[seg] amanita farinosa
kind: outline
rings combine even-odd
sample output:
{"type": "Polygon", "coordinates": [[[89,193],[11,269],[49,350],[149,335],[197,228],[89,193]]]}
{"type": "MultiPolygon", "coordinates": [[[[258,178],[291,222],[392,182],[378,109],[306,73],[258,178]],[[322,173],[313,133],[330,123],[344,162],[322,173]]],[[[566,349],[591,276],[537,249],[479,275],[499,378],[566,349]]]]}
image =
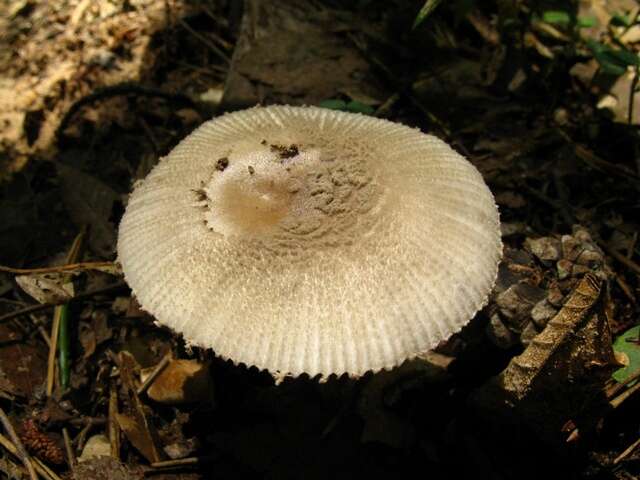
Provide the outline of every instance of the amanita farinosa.
{"type": "Polygon", "coordinates": [[[280,375],[358,375],[394,366],[435,346],[465,325],[485,303],[496,277],[501,248],[498,213],[491,193],[477,170],[441,140],[399,124],[365,116],[310,107],[271,106],[227,114],[206,123],[185,139],[134,188],[119,230],[118,253],[126,278],[142,307],[154,315],[157,321],[183,334],[189,344],[213,349],[217,355],[280,375]]]}

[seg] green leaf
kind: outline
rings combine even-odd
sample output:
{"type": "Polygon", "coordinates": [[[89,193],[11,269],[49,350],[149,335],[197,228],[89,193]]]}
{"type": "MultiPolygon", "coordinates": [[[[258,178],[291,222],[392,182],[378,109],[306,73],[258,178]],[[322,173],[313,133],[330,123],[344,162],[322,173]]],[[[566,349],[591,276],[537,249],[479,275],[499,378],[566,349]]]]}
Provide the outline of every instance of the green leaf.
{"type": "Polygon", "coordinates": [[[344,110],[347,108],[347,104],[345,101],[338,99],[327,99],[327,100],[320,101],[319,106],[324,108],[336,110],[344,110]]]}
{"type": "Polygon", "coordinates": [[[614,13],[611,18],[610,23],[615,26],[619,26],[628,27],[631,25],[631,21],[628,16],[628,15],[621,13],[614,13]]]}
{"type": "Polygon", "coordinates": [[[640,66],[638,56],[634,53],[624,49],[614,49],[609,46],[591,39],[585,41],[590,50],[591,50],[603,73],[616,76],[620,76],[626,72],[628,66],[640,66]]]}
{"type": "Polygon", "coordinates": [[[640,344],[637,343],[640,333],[640,326],[635,326],[625,332],[617,338],[613,344],[613,348],[616,353],[625,357],[627,365],[617,370],[612,374],[612,378],[618,382],[622,383],[628,378],[640,369],[640,344]]]}
{"type": "Polygon", "coordinates": [[[442,0],[426,0],[426,2],[418,13],[414,21],[412,28],[413,29],[417,28],[436,8],[440,4],[442,0]]]}
{"type": "Polygon", "coordinates": [[[353,100],[346,105],[346,110],[352,112],[365,114],[369,115],[373,114],[375,110],[372,106],[353,100]]]}
{"type": "Polygon", "coordinates": [[[630,66],[639,66],[639,59],[637,54],[633,52],[623,48],[616,50],[611,49],[609,53],[619,60],[623,64],[630,66]]]}
{"type": "Polygon", "coordinates": [[[543,12],[542,18],[544,22],[552,24],[567,25],[571,22],[571,18],[568,12],[564,11],[554,10],[550,10],[543,12]]]}
{"type": "Polygon", "coordinates": [[[582,16],[577,18],[577,24],[578,28],[589,28],[593,27],[597,25],[597,20],[595,17],[587,16],[582,16]]]}

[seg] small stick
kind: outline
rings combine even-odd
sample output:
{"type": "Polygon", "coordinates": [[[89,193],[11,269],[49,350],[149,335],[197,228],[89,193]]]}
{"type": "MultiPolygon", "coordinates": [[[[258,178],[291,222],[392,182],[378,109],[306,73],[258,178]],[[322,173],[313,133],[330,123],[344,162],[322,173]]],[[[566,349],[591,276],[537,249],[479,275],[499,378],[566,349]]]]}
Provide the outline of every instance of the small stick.
{"type": "MultiPolygon", "coordinates": [[[[37,480],[37,475],[35,471],[30,457],[20,439],[16,433],[10,421],[1,407],[0,408],[0,421],[8,434],[15,448],[15,452],[14,452],[22,462],[29,473],[32,480],[37,480]]],[[[9,450],[11,450],[5,446],[9,450]]]]}
{"type": "Polygon", "coordinates": [[[623,292],[627,297],[633,304],[636,304],[636,300],[630,287],[629,286],[621,276],[617,274],[614,274],[615,278],[616,281],[623,292]]]}
{"type": "Polygon", "coordinates": [[[60,308],[56,307],[53,318],[50,339],[50,345],[48,357],[47,380],[47,386],[46,393],[48,397],[51,397],[54,387],[56,367],[56,357],[61,317],[63,312],[60,308]]]}
{"type": "Polygon", "coordinates": [[[205,37],[196,31],[192,28],[182,19],[178,19],[178,21],[183,28],[200,41],[211,49],[216,55],[226,63],[229,64],[231,63],[229,56],[218,47],[205,37]]]}
{"type": "Polygon", "coordinates": [[[76,270],[90,270],[116,267],[114,262],[95,261],[97,262],[87,262],[71,263],[63,265],[28,269],[14,268],[0,265],[0,272],[3,272],[17,274],[36,274],[53,273],[66,272],[76,270]]]}
{"type": "Polygon", "coordinates": [[[94,423],[90,422],[89,421],[82,429],[77,436],[75,440],[77,450],[81,452],[85,444],[87,435],[94,423]]]}
{"type": "Polygon", "coordinates": [[[137,395],[139,396],[143,395],[157,378],[168,365],[172,358],[171,353],[168,353],[155,368],[153,371],[136,391],[137,395]]]}
{"type": "Polygon", "coordinates": [[[120,450],[120,427],[117,420],[118,410],[118,403],[117,392],[115,382],[111,382],[108,416],[109,437],[111,449],[110,452],[112,457],[119,460],[120,450]]]}
{"type": "Polygon", "coordinates": [[[618,396],[610,400],[610,404],[613,408],[617,408],[621,404],[638,390],[640,389],[640,381],[637,384],[630,388],[626,390],[618,396]]]}
{"type": "MultiPolygon", "coordinates": [[[[65,302],[73,302],[87,299],[97,295],[111,293],[117,291],[126,287],[126,284],[122,282],[118,282],[118,283],[88,291],[77,295],[65,302]]],[[[0,323],[10,320],[16,317],[42,311],[54,307],[59,304],[53,303],[49,303],[47,304],[38,304],[29,306],[9,313],[4,315],[0,316],[0,323]]]]}
{"type": "Polygon", "coordinates": [[[609,399],[613,397],[621,390],[627,385],[640,377],[640,368],[630,376],[622,382],[613,386],[606,394],[609,399]]]}
{"type": "Polygon", "coordinates": [[[606,252],[621,263],[626,266],[640,276],[640,265],[610,246],[604,242],[600,242],[601,245],[606,252]]]}
{"type": "Polygon", "coordinates": [[[108,420],[103,417],[82,417],[78,418],[73,418],[69,420],[69,423],[74,426],[79,427],[79,426],[94,425],[98,426],[105,425],[108,420]]]}
{"type": "Polygon", "coordinates": [[[76,460],[71,441],[67,428],[63,426],[62,430],[63,438],[69,466],[73,473],[74,469],[75,471],[76,460]]]}
{"type": "Polygon", "coordinates": [[[34,464],[35,468],[45,479],[50,480],[63,480],[54,472],[43,462],[39,458],[34,458],[34,464]]]}
{"type": "MultiPolygon", "coordinates": [[[[49,335],[46,331],[44,327],[41,325],[37,325],[37,329],[40,334],[47,345],[49,348],[51,344],[51,343],[49,335]]],[[[31,317],[33,321],[33,314],[31,317]]]]}
{"type": "Polygon", "coordinates": [[[613,460],[613,465],[617,465],[619,463],[631,454],[640,444],[640,438],[639,438],[628,447],[619,455],[613,460]]]}
{"type": "Polygon", "coordinates": [[[155,462],[151,463],[151,467],[160,469],[163,468],[168,468],[184,466],[188,466],[197,465],[209,462],[215,459],[215,457],[209,456],[205,456],[201,457],[189,457],[180,459],[155,462]]]}

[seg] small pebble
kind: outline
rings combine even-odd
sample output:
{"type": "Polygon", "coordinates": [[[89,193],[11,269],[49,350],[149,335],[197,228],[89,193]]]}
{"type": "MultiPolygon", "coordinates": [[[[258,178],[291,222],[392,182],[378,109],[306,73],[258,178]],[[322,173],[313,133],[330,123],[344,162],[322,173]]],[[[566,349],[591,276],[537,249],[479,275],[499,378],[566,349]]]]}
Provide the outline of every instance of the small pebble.
{"type": "Polygon", "coordinates": [[[98,434],[89,438],[83,449],[81,454],[78,458],[78,462],[82,462],[87,461],[93,458],[104,456],[110,456],[111,452],[111,447],[109,439],[104,434],[98,434]]]}
{"type": "Polygon", "coordinates": [[[590,269],[595,269],[600,268],[603,262],[603,257],[602,253],[595,250],[585,249],[578,257],[576,260],[576,264],[588,267],[590,269]]]}
{"type": "Polygon", "coordinates": [[[560,259],[561,245],[560,241],[552,237],[543,237],[536,239],[527,239],[525,242],[525,246],[538,258],[544,263],[556,261],[560,259]]]}
{"type": "Polygon", "coordinates": [[[564,301],[564,295],[561,291],[558,286],[554,286],[549,288],[549,293],[548,291],[547,299],[551,305],[557,307],[561,307],[564,301]]]}
{"type": "Polygon", "coordinates": [[[548,321],[552,318],[557,314],[557,311],[546,298],[537,303],[533,308],[531,312],[531,318],[532,320],[538,328],[542,329],[547,326],[548,321]]]}
{"type": "Polygon", "coordinates": [[[188,439],[183,439],[165,446],[163,449],[169,458],[173,460],[185,458],[194,454],[197,448],[197,438],[190,438],[188,439]]]}
{"type": "Polygon", "coordinates": [[[564,235],[561,237],[562,251],[562,255],[563,259],[571,261],[575,261],[583,249],[581,243],[576,239],[570,235],[564,235]]]}
{"type": "Polygon", "coordinates": [[[572,262],[566,259],[562,259],[557,262],[557,268],[558,278],[561,280],[568,278],[572,272],[573,266],[572,262]]]}
{"type": "Polygon", "coordinates": [[[486,333],[493,344],[502,349],[508,349],[514,346],[517,342],[517,337],[503,323],[498,313],[494,313],[491,317],[490,321],[486,328],[486,333]]]}

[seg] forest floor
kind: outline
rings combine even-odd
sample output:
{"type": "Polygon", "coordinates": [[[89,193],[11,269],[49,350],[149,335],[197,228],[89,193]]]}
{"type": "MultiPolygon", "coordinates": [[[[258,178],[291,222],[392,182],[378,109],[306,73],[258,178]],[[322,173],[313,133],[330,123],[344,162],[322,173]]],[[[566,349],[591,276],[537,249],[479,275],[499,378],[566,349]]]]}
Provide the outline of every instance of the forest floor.
{"type": "Polygon", "coordinates": [[[29,464],[45,479],[214,478],[347,478],[421,475],[430,478],[537,478],[543,474],[571,478],[636,478],[640,473],[639,383],[640,207],[639,79],[640,11],[635,1],[582,1],[569,10],[565,2],[444,2],[414,27],[423,2],[398,0],[209,1],[0,0],[0,439],[0,478],[29,478],[29,464]],[[362,113],[410,125],[442,138],[479,168],[500,208],[505,255],[490,303],[462,332],[433,351],[394,370],[356,380],[288,378],[277,386],[270,374],[224,362],[209,351],[187,348],[179,335],[156,325],[131,296],[114,262],[118,224],[133,185],[197,125],[225,111],[275,103],[319,106],[362,113]],[[517,373],[517,362],[532,364],[530,376],[517,373]],[[55,266],[81,262],[93,265],[64,271],[55,266]],[[547,325],[562,321],[566,327],[560,335],[547,325]],[[539,353],[540,337],[552,345],[539,353]]]}

